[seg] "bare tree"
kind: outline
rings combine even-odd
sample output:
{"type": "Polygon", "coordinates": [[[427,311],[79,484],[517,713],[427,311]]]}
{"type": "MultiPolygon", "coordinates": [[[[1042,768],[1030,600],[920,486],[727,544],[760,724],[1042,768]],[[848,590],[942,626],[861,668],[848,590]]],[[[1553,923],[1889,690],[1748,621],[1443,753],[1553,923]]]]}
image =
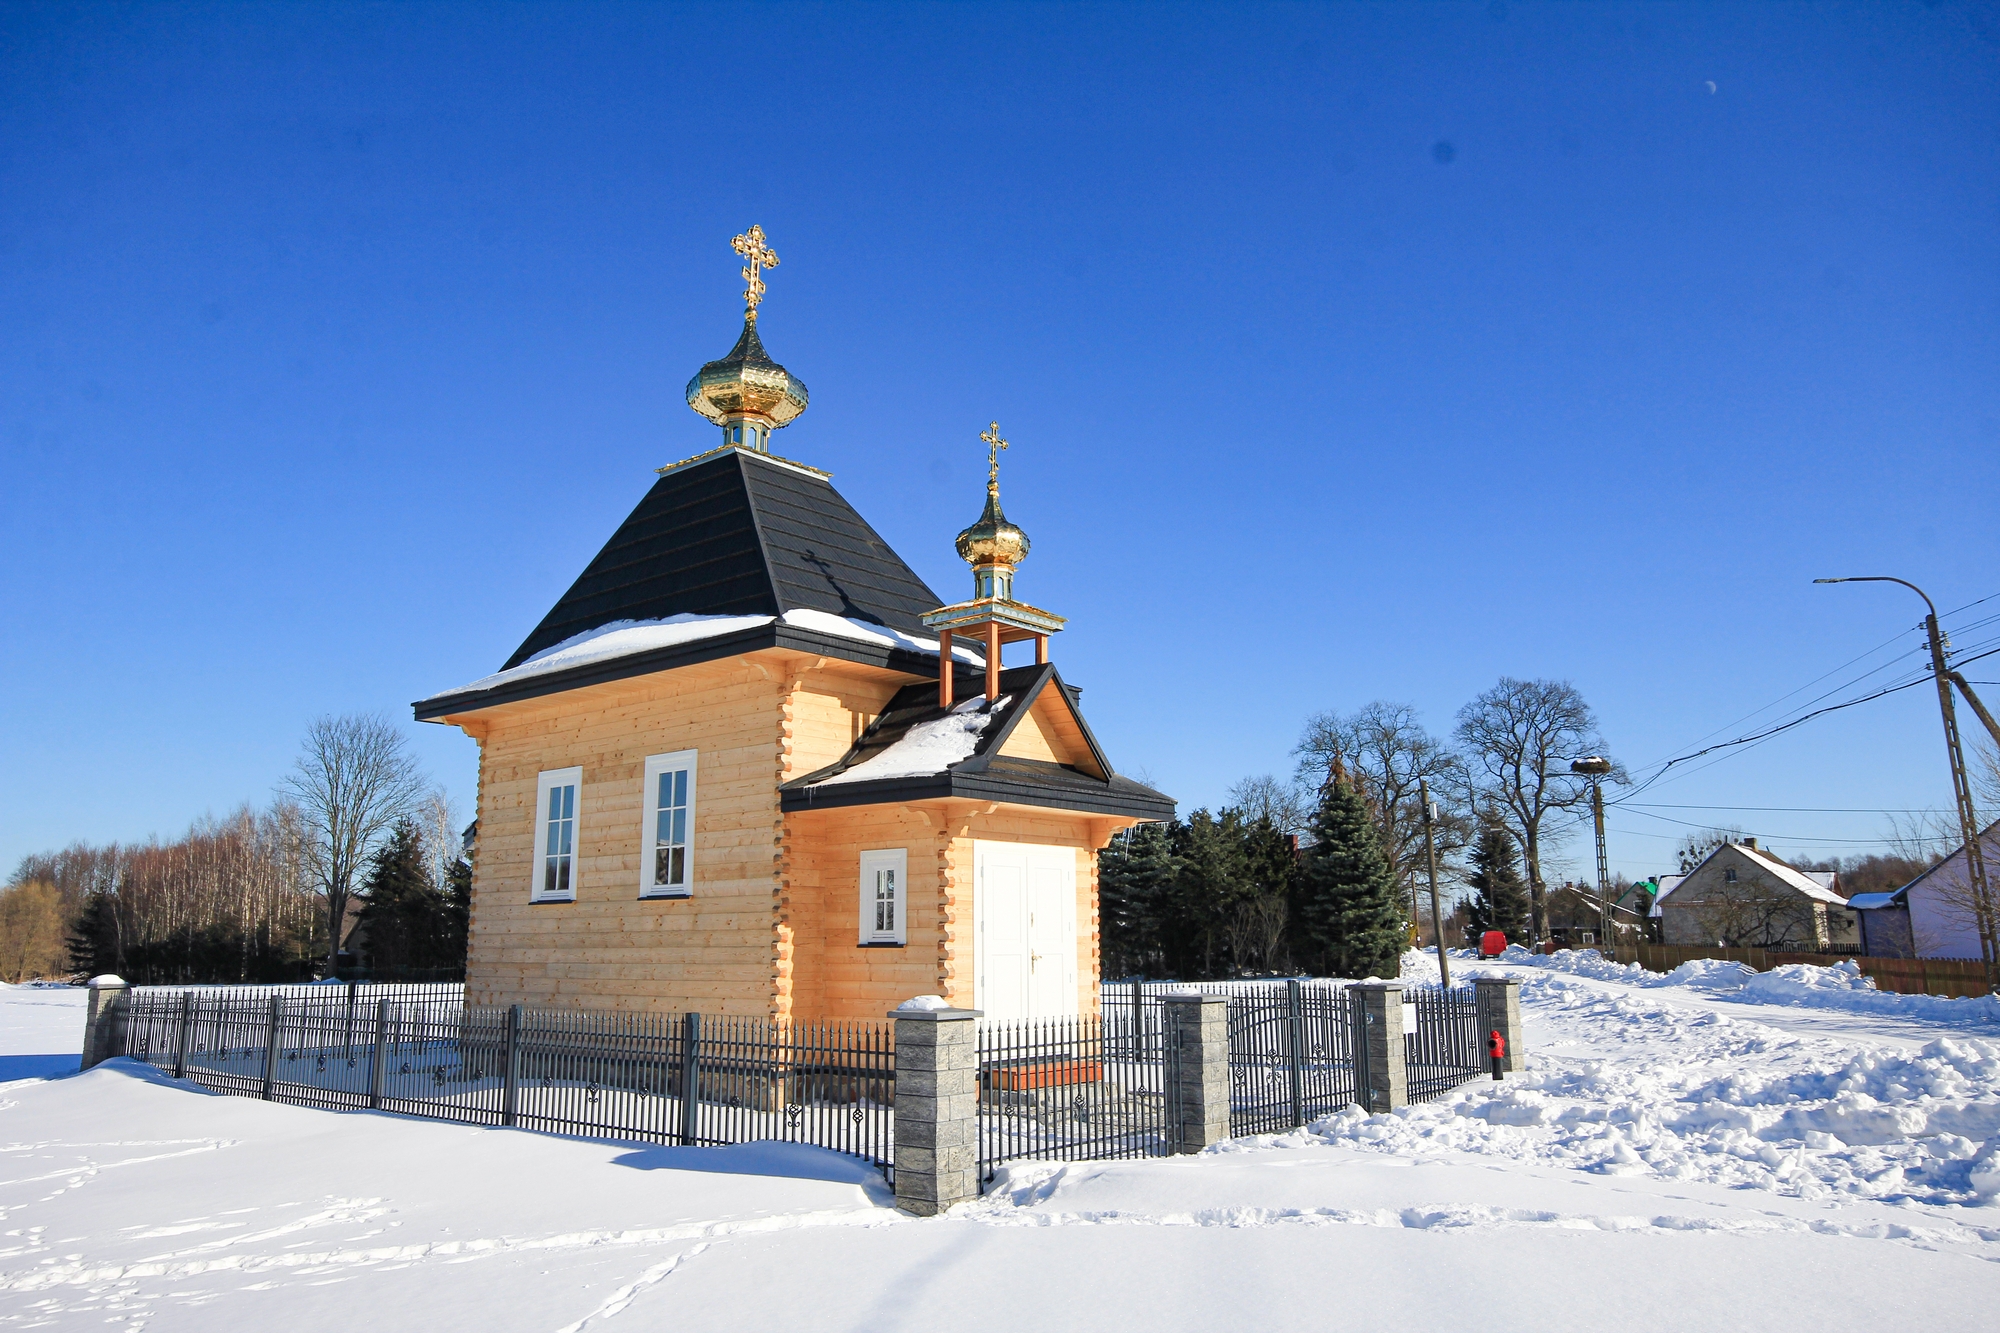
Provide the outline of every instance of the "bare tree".
{"type": "Polygon", "coordinates": [[[1819,947],[1819,935],[1813,904],[1801,895],[1764,884],[1713,886],[1703,898],[1683,906],[1703,933],[1721,947],[1811,951],[1819,947]]]}
{"type": "Polygon", "coordinates": [[[361,868],[394,821],[420,799],[428,786],[398,731],[380,714],[319,717],[308,729],[294,772],[284,780],[283,789],[303,817],[312,872],[326,905],[329,930],[327,975],[335,972],[350,897],[361,868]]]}
{"type": "Polygon", "coordinates": [[[1725,828],[1692,829],[1683,835],[1676,849],[1676,857],[1680,872],[1684,874],[1690,873],[1718,847],[1742,843],[1748,835],[1738,825],[1725,828]]]}
{"type": "MultiPolygon", "coordinates": [[[[1537,944],[1548,938],[1546,887],[1542,872],[1542,855],[1568,829],[1547,823],[1549,815],[1578,807],[1588,801],[1588,782],[1568,772],[1571,759],[1606,751],[1592,712],[1578,690],[1568,681],[1503,679],[1459,710],[1456,733],[1483,807],[1506,825],[1521,844],[1529,881],[1533,930],[1537,944]]],[[[1630,781],[1620,765],[1607,779],[1615,783],[1630,781]]]]}
{"type": "Polygon", "coordinates": [[[1434,833],[1441,866],[1470,844],[1469,785],[1463,760],[1422,726],[1413,706],[1376,700],[1349,714],[1323,712],[1310,717],[1298,747],[1300,781],[1316,789],[1326,781],[1336,759],[1359,786],[1377,821],[1386,855],[1406,892],[1427,873],[1419,783],[1427,780],[1441,811],[1434,833]]]}
{"type": "Polygon", "coordinates": [[[1295,784],[1286,784],[1269,774],[1240,780],[1228,789],[1229,805],[1240,811],[1247,824],[1266,817],[1279,833],[1297,836],[1310,825],[1313,807],[1311,794],[1295,784]]]}

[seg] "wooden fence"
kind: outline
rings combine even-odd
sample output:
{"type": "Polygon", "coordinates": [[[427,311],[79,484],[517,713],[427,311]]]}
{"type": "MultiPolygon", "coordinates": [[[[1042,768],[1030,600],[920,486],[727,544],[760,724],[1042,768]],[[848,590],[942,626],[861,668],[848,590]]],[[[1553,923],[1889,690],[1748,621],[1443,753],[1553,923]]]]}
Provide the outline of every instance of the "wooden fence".
{"type": "Polygon", "coordinates": [[[1927,994],[1956,997],[1977,996],[1989,993],[1982,964],[1975,960],[1913,959],[1862,956],[1838,953],[1801,953],[1709,946],[1619,945],[1614,950],[1618,963],[1636,963],[1650,971],[1669,972],[1682,963],[1700,959],[1718,959],[1743,963],[1760,972],[1783,965],[1801,963],[1826,966],[1851,958],[1880,990],[1911,994],[1927,994]]]}

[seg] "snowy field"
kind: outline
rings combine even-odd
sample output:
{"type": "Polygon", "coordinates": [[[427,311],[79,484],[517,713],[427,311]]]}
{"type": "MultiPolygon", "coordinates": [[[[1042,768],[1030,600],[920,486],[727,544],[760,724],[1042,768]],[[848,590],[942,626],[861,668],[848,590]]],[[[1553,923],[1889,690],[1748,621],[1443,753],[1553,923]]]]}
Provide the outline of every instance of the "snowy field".
{"type": "Polygon", "coordinates": [[[1011,1167],[988,1196],[941,1219],[897,1215],[876,1175],[860,1164],[809,1148],[666,1149],[300,1108],[208,1095],[124,1061],[71,1077],[83,1022],[80,990],[0,989],[0,1327],[297,1330],[938,1329],[1371,1329],[1437,1326],[1502,1330],[1989,1327],[2000,1286],[2000,1014],[1993,1002],[1879,995],[1842,969],[1789,969],[1753,978],[1725,965],[1691,965],[1667,979],[1565,954],[1505,966],[1523,979],[1529,1070],[1393,1116],[1337,1115],[1300,1133],[1237,1141],[1194,1159],[1011,1167]]]}

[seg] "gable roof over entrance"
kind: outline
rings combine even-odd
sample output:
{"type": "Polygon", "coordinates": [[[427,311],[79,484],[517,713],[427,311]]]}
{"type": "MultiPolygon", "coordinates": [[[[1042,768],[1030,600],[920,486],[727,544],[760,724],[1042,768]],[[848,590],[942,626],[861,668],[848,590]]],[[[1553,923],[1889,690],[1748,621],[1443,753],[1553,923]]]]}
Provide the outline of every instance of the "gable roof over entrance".
{"type": "Polygon", "coordinates": [[[955,797],[1059,808],[1152,820],[1171,819],[1176,805],[1172,798],[1114,772],[1052,664],[1037,664],[1002,671],[999,698],[991,707],[978,695],[947,710],[939,705],[937,686],[927,683],[907,686],[890,699],[876,719],[840,761],[782,785],[780,806],[786,811],[955,797]],[[1009,739],[1034,722],[1037,711],[1046,711],[1066,752],[1058,759],[1037,759],[1010,753],[1009,739]]]}
{"type": "Polygon", "coordinates": [[[819,472],[744,450],[727,449],[666,471],[569,589],[502,667],[510,668],[559,643],[616,621],[658,621],[679,615],[779,616],[795,610],[818,611],[928,637],[920,616],[942,602],[819,472]]]}

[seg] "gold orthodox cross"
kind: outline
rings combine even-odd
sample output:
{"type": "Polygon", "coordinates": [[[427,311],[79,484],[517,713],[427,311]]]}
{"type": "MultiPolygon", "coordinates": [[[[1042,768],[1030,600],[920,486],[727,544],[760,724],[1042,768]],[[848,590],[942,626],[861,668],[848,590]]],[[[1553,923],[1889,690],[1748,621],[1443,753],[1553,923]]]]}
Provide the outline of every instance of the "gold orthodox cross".
{"type": "Polygon", "coordinates": [[[779,258],[768,246],[761,226],[753,224],[746,233],[737,235],[732,241],[733,249],[749,262],[741,271],[747,285],[744,295],[746,302],[746,313],[752,318],[766,290],[766,285],[761,278],[761,269],[778,267],[779,258]]]}
{"type": "Polygon", "coordinates": [[[989,445],[989,486],[997,489],[998,463],[998,453],[1009,448],[1009,442],[999,436],[997,421],[993,422],[987,431],[982,432],[980,438],[989,445]]]}

